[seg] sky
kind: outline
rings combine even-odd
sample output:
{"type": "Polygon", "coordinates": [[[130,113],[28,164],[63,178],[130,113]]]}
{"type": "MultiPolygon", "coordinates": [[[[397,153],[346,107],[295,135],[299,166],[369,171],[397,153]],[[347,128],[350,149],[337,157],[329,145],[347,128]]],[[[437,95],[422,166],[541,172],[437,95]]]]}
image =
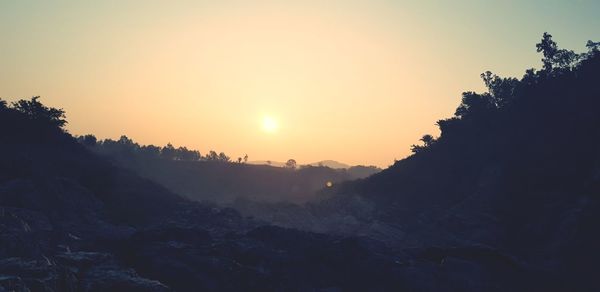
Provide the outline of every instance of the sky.
{"type": "Polygon", "coordinates": [[[584,52],[586,40],[600,40],[600,0],[561,1],[467,0],[443,1],[310,1],[152,1],[35,1],[0,1],[0,98],[10,101],[40,95],[42,103],[67,110],[68,132],[76,135],[92,133],[99,138],[117,138],[123,134],[142,144],[186,146],[205,153],[211,150],[222,151],[233,157],[248,155],[250,160],[284,161],[294,157],[300,164],[330,159],[350,164],[386,166],[410,154],[410,147],[424,134],[439,134],[434,122],[452,116],[460,101],[462,91],[484,91],[479,74],[488,70],[503,76],[521,77],[525,69],[542,66],[535,46],[544,31],[550,32],[561,47],[584,52]]]}

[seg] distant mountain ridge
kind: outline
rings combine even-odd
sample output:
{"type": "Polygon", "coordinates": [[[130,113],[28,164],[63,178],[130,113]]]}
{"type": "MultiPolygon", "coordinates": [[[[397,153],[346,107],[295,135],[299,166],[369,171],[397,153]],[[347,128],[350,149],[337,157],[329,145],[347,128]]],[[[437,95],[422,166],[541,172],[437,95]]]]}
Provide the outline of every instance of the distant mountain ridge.
{"type": "Polygon", "coordinates": [[[85,139],[78,139],[89,149],[96,153],[106,157],[120,166],[134,171],[144,177],[157,182],[175,192],[188,198],[200,201],[206,200],[223,204],[229,204],[239,199],[267,202],[290,202],[301,203],[320,199],[318,192],[322,189],[347,181],[365,178],[382,170],[371,166],[355,166],[347,168],[333,168],[325,166],[301,166],[293,168],[264,164],[259,164],[236,162],[221,160],[183,160],[156,154],[150,156],[147,149],[152,146],[140,145],[123,135],[118,141],[110,140],[101,140],[94,143],[85,143],[85,139]]]}
{"type": "Polygon", "coordinates": [[[256,160],[254,161],[249,161],[246,163],[253,165],[267,165],[275,167],[283,167],[285,166],[285,162],[274,161],[266,160],[256,160]]]}
{"type": "MultiPolygon", "coordinates": [[[[343,291],[374,289],[381,292],[386,289],[402,290],[402,281],[398,271],[389,269],[394,259],[382,248],[373,253],[365,240],[332,236],[276,227],[244,217],[233,209],[188,200],[155,183],[117,165],[113,159],[96,154],[62,129],[66,122],[63,110],[45,107],[36,98],[9,105],[0,98],[0,215],[0,291],[305,291],[315,291],[325,287],[335,287],[343,291]]],[[[213,174],[212,180],[219,180],[221,174],[231,170],[257,168],[280,173],[299,173],[303,171],[220,161],[183,161],[162,159],[177,167],[208,165],[222,167],[225,172],[213,174]]],[[[326,168],[305,168],[307,172],[341,172],[326,168]]]]}
{"type": "Polygon", "coordinates": [[[382,171],[359,180],[330,184],[320,192],[324,199],[300,205],[280,203],[245,204],[262,217],[247,216],[232,209],[190,200],[120,165],[149,172],[156,170],[171,174],[162,183],[180,187],[184,180],[207,192],[233,193],[249,189],[238,179],[279,184],[288,187],[299,174],[349,173],[356,168],[371,172],[377,168],[356,166],[347,170],[318,167],[279,168],[228,162],[223,156],[209,155],[209,160],[191,161],[172,156],[168,159],[137,159],[127,140],[114,144],[118,156],[107,157],[91,151],[62,129],[67,122],[63,110],[45,107],[35,98],[8,105],[0,98],[0,275],[0,291],[600,291],[597,278],[600,214],[600,43],[588,42],[588,53],[579,54],[559,48],[546,33],[537,48],[543,55],[543,70],[527,70],[523,78],[501,78],[489,72],[481,74],[489,92],[465,92],[453,118],[438,121],[441,137],[423,136],[421,145],[412,145],[413,154],[382,171]],[[271,226],[264,222],[275,222],[286,228],[271,226]],[[242,175],[249,170],[261,176],[242,175]]]}
{"type": "Polygon", "coordinates": [[[333,160],[322,160],[324,161],[320,161],[308,164],[306,165],[315,166],[322,166],[329,167],[335,169],[347,169],[351,167],[352,166],[341,162],[340,162],[333,160]]]}
{"type": "MultiPolygon", "coordinates": [[[[334,169],[347,169],[352,167],[351,165],[340,162],[333,160],[322,160],[324,161],[320,161],[306,164],[300,164],[300,166],[312,166],[316,167],[319,166],[328,167],[334,169]]],[[[276,167],[285,167],[286,163],[285,162],[265,160],[258,160],[254,161],[249,161],[248,164],[261,165],[268,165],[276,167]]]]}

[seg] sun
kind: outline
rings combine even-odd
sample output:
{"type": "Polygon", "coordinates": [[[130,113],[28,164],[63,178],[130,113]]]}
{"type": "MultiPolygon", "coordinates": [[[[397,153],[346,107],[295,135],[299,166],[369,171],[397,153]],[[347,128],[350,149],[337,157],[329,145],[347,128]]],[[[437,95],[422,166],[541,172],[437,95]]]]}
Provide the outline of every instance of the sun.
{"type": "Polygon", "coordinates": [[[278,124],[276,120],[273,118],[269,116],[264,116],[262,122],[262,129],[267,133],[273,133],[277,132],[278,128],[278,124]]]}

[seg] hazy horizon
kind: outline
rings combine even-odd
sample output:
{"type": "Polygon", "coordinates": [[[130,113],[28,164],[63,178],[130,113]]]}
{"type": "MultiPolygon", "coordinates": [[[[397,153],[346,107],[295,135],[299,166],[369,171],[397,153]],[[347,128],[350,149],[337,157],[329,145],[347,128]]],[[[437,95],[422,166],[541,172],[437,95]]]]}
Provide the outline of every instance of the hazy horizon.
{"type": "Polygon", "coordinates": [[[411,1],[395,0],[267,1],[143,0],[68,1],[17,0],[0,2],[0,291],[318,291],[600,291],[596,278],[600,241],[600,85],[600,0],[501,0],[411,1]]]}
{"type": "Polygon", "coordinates": [[[0,97],[9,101],[40,95],[44,104],[65,108],[69,122],[67,129],[75,135],[93,133],[99,138],[116,138],[125,135],[143,144],[164,145],[170,143],[200,150],[204,154],[210,150],[222,151],[234,157],[248,154],[251,161],[261,160],[284,161],[292,157],[302,164],[325,160],[334,160],[353,165],[374,165],[385,167],[411,153],[409,148],[425,133],[437,134],[436,120],[452,116],[460,100],[460,92],[467,90],[482,91],[484,87],[478,75],[488,69],[502,76],[522,76],[525,69],[542,67],[535,46],[544,31],[549,31],[562,46],[583,52],[586,40],[600,39],[600,19],[595,15],[600,9],[599,1],[526,1],[463,1],[449,3],[438,1],[336,1],[325,3],[314,1],[256,1],[252,3],[240,1],[201,2],[111,1],[88,3],[73,1],[28,1],[0,3],[0,97]]]}

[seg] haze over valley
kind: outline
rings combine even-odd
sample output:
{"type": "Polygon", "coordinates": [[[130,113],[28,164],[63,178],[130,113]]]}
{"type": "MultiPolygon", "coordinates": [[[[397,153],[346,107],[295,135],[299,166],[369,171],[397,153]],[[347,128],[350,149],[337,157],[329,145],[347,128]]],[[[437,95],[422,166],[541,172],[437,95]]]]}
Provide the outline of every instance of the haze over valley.
{"type": "Polygon", "coordinates": [[[504,1],[367,1],[199,1],[7,2],[0,4],[0,200],[0,291],[600,291],[597,275],[600,216],[600,19],[595,14],[600,8],[596,1],[530,1],[515,3],[504,1]]]}

